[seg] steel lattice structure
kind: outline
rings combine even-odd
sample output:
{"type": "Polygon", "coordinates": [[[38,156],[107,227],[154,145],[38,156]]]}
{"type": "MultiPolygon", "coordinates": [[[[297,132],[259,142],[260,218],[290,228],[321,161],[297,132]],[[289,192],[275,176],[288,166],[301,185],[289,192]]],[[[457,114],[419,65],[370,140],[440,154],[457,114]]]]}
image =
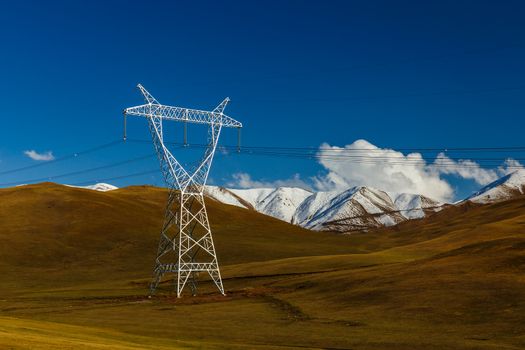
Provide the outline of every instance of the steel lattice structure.
{"type": "Polygon", "coordinates": [[[150,295],[155,292],[164,274],[174,272],[177,295],[179,298],[188,283],[194,296],[197,288],[197,273],[207,272],[219,290],[224,296],[224,290],[207,213],[203,193],[214,156],[222,127],[242,128],[242,124],[223,113],[229,99],[225,99],[212,111],[207,111],[162,105],[139,83],[138,87],[145,99],[146,104],[124,109],[124,118],[128,115],[146,117],[165,182],[169,189],[164,221],[155,262],[154,277],[150,287],[150,295]],[[165,145],[163,140],[163,120],[168,120],[209,125],[208,142],[202,159],[189,172],[181,165],[165,145]]]}

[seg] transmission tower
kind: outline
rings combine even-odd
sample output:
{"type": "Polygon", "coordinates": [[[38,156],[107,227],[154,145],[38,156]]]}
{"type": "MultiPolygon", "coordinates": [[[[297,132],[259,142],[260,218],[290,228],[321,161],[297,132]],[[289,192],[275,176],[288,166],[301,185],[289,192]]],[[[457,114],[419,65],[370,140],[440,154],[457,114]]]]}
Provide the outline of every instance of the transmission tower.
{"type": "Polygon", "coordinates": [[[212,111],[207,111],[162,105],[141,85],[137,86],[145,99],[145,104],[124,109],[124,126],[126,115],[146,117],[163,176],[169,192],[154,269],[154,277],[150,287],[150,295],[154,294],[164,274],[174,273],[177,296],[180,297],[185,286],[189,284],[193,295],[196,294],[198,273],[207,272],[223,296],[224,290],[204,199],[203,193],[218,142],[222,127],[242,128],[242,124],[223,113],[230,98],[225,99],[212,111]],[[202,159],[188,171],[176,159],[164,143],[163,132],[163,120],[170,120],[184,123],[184,132],[186,144],[186,123],[209,124],[207,145],[202,159]]]}

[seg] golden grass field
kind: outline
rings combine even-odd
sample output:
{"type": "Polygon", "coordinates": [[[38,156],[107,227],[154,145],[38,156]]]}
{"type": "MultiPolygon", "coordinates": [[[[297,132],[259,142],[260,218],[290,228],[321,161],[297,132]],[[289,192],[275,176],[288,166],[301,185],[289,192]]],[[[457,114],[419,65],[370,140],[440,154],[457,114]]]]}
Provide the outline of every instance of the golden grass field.
{"type": "Polygon", "coordinates": [[[525,349],[525,197],[486,206],[467,205],[449,208],[427,219],[407,222],[395,227],[347,236],[309,231],[251,211],[211,201],[207,203],[227,296],[218,295],[209,282],[202,282],[199,296],[174,297],[170,280],[162,282],[158,295],[148,300],[147,295],[166,198],[166,190],[144,186],[131,187],[105,193],[47,183],[0,190],[0,349],[382,349],[525,349]]]}

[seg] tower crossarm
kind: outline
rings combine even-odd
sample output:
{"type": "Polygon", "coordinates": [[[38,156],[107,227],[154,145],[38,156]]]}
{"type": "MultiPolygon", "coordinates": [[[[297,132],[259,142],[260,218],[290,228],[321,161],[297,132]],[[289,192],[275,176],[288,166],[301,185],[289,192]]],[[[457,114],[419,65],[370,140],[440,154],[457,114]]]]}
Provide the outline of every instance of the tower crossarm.
{"type": "Polygon", "coordinates": [[[241,128],[243,124],[220,112],[208,111],[170,106],[153,103],[151,104],[145,104],[128,108],[124,110],[125,115],[148,117],[159,117],[163,119],[170,120],[192,123],[203,124],[220,124],[224,127],[241,128]]]}

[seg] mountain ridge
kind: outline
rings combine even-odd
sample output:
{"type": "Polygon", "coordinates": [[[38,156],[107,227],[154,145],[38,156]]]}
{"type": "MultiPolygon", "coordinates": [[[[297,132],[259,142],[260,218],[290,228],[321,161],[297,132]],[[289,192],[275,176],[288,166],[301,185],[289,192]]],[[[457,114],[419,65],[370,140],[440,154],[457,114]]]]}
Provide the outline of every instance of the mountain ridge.
{"type": "Polygon", "coordinates": [[[515,196],[525,194],[525,169],[519,169],[502,177],[495,181],[487,185],[465,199],[462,201],[469,201],[482,204],[497,202],[511,198],[515,196]]]}
{"type": "Polygon", "coordinates": [[[316,231],[335,231],[340,232],[365,231],[373,228],[396,225],[407,220],[421,219],[441,210],[447,205],[458,205],[468,201],[478,204],[488,204],[510,199],[516,196],[525,194],[525,169],[521,169],[502,177],[486,186],[463,200],[454,204],[444,203],[420,194],[406,193],[390,193],[367,186],[357,186],[341,191],[327,191],[313,192],[298,188],[288,187],[253,189],[229,189],[221,187],[211,186],[206,187],[206,193],[209,197],[224,203],[255,210],[267,215],[316,231]]]}
{"type": "MultiPolygon", "coordinates": [[[[421,219],[440,211],[446,206],[453,205],[458,205],[468,202],[479,204],[486,204],[502,201],[525,194],[525,169],[520,169],[504,176],[482,188],[466,198],[453,204],[445,203],[433,199],[420,194],[406,193],[391,193],[367,186],[356,186],[340,191],[324,191],[314,192],[296,187],[290,187],[235,189],[216,186],[206,186],[205,193],[210,198],[222,203],[255,211],[301,227],[316,231],[332,231],[344,233],[358,231],[366,231],[380,227],[394,226],[408,220],[421,219]]],[[[99,183],[89,186],[71,186],[104,192],[119,189],[112,185],[104,183],[99,183]]]]}
{"type": "Polygon", "coordinates": [[[346,232],[395,225],[408,219],[423,217],[431,212],[439,210],[445,204],[424,196],[415,194],[400,194],[393,198],[386,192],[368,186],[356,186],[343,191],[312,192],[299,188],[287,187],[252,189],[230,189],[214,186],[207,186],[206,195],[220,202],[258,211],[262,213],[312,230],[346,232]],[[401,196],[410,200],[400,200],[401,196]],[[396,206],[396,200],[402,206],[396,206]],[[408,214],[403,215],[405,210],[408,214]]]}

